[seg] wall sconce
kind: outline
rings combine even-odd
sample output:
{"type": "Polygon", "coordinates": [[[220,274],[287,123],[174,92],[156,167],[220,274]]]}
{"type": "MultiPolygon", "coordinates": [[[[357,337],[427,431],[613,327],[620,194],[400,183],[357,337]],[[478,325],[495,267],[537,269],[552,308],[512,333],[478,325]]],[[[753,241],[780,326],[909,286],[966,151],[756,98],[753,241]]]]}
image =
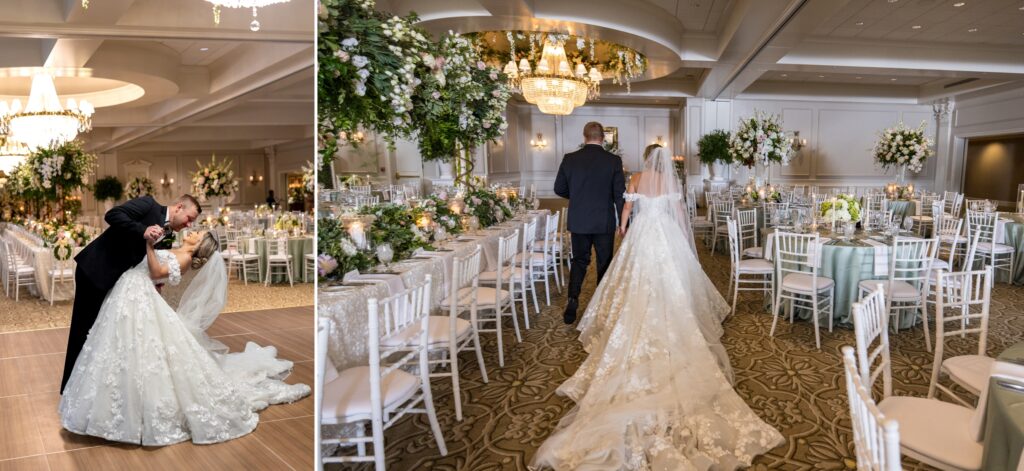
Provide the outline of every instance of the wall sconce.
{"type": "Polygon", "coordinates": [[[530,146],[537,150],[541,150],[547,147],[547,142],[543,137],[542,133],[536,133],[536,139],[530,139],[530,146]]]}
{"type": "Polygon", "coordinates": [[[800,139],[800,131],[793,131],[793,136],[790,140],[792,149],[795,151],[800,151],[803,147],[807,145],[807,139],[800,139]]]}
{"type": "Polygon", "coordinates": [[[357,131],[348,135],[344,132],[341,132],[339,135],[340,140],[349,142],[357,144],[362,142],[365,140],[365,136],[362,131],[357,131]]]}
{"type": "Polygon", "coordinates": [[[666,147],[666,143],[665,142],[662,138],[663,137],[659,135],[652,143],[658,145],[662,147],[666,147]]]}
{"type": "Polygon", "coordinates": [[[249,181],[251,185],[255,185],[259,183],[263,182],[263,176],[261,175],[257,175],[256,171],[254,170],[251,176],[249,177],[249,181]]]}
{"type": "Polygon", "coordinates": [[[160,180],[160,185],[165,188],[167,188],[175,183],[173,178],[169,178],[166,172],[164,172],[163,176],[160,180]]]}

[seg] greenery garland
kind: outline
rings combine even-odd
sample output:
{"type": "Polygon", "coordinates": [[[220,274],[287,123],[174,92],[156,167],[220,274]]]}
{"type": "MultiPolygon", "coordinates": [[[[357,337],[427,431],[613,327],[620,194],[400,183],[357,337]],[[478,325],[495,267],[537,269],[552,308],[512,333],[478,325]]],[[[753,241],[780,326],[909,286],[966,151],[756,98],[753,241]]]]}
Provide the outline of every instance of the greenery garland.
{"type": "Polygon", "coordinates": [[[142,196],[154,194],[154,186],[152,181],[147,177],[135,177],[128,183],[127,196],[130,200],[142,196]]]}

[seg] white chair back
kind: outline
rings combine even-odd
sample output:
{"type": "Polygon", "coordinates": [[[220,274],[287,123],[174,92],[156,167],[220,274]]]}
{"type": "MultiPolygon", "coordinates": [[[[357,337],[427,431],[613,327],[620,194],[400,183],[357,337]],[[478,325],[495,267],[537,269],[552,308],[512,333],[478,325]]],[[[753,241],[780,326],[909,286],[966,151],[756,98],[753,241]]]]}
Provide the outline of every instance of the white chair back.
{"type": "Polygon", "coordinates": [[[968,225],[967,232],[968,236],[978,233],[979,239],[979,243],[984,243],[991,244],[994,242],[996,222],[999,214],[998,212],[985,212],[976,210],[968,209],[967,214],[967,219],[968,225]]]}
{"type": "Polygon", "coordinates": [[[845,345],[842,350],[847,391],[848,395],[858,470],[883,471],[901,471],[901,455],[898,424],[895,420],[887,419],[878,408],[869,391],[870,384],[865,384],[857,371],[857,363],[854,356],[854,349],[845,345]]]}
{"type": "Polygon", "coordinates": [[[889,263],[889,280],[890,284],[888,289],[891,293],[891,284],[898,281],[908,282],[920,291],[926,290],[930,279],[930,273],[938,248],[938,239],[922,239],[898,236],[894,238],[889,263]]]}
{"type": "Polygon", "coordinates": [[[800,234],[780,231],[775,229],[773,238],[774,248],[774,259],[779,280],[784,279],[787,273],[810,274],[814,279],[811,290],[817,293],[817,273],[816,248],[820,237],[817,233],[807,234],[800,234]]]}
{"type": "Polygon", "coordinates": [[[936,290],[939,295],[936,301],[936,336],[938,340],[935,353],[936,364],[941,364],[944,339],[948,337],[979,334],[977,355],[985,356],[986,348],[993,277],[993,269],[989,266],[982,270],[955,272],[943,272],[938,274],[936,290]]]}
{"type": "Polygon", "coordinates": [[[735,273],[739,266],[741,250],[739,240],[739,231],[737,221],[727,217],[725,224],[727,225],[730,257],[730,272],[735,273]]]}
{"type": "MultiPolygon", "coordinates": [[[[479,284],[480,264],[482,250],[479,243],[472,252],[463,257],[455,257],[453,263],[452,283],[450,288],[449,299],[458,300],[465,298],[459,294],[464,288],[470,288],[469,296],[471,300],[470,305],[470,321],[473,326],[477,326],[477,292],[479,284]]],[[[456,338],[457,322],[461,302],[452,301],[449,308],[449,337],[454,342],[456,338]]]]}
{"type": "Polygon", "coordinates": [[[786,213],[790,207],[790,202],[785,202],[775,203],[767,202],[763,204],[764,218],[765,227],[775,227],[782,224],[786,213]]]}
{"type": "Polygon", "coordinates": [[[871,292],[853,305],[853,320],[855,329],[856,347],[859,369],[862,380],[870,391],[879,375],[883,377],[883,399],[892,395],[891,357],[889,349],[888,326],[889,317],[885,299],[885,289],[880,282],[876,289],[871,292]],[[871,346],[877,340],[877,346],[871,346]]]}
{"type": "Polygon", "coordinates": [[[749,247],[757,247],[759,238],[757,232],[757,207],[751,209],[741,210],[737,209],[735,212],[735,222],[738,230],[739,244],[739,248],[740,252],[749,247]]]}

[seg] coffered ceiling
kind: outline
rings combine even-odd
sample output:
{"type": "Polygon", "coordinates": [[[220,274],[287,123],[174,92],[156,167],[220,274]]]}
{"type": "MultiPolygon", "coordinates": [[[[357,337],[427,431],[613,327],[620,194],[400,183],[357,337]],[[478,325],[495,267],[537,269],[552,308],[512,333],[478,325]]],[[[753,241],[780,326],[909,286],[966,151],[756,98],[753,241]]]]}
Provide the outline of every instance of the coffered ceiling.
{"type": "Polygon", "coordinates": [[[1024,80],[1024,0],[556,0],[378,0],[378,8],[398,13],[418,12],[424,27],[437,34],[449,30],[465,32],[493,29],[527,29],[574,32],[626,44],[646,53],[651,60],[651,70],[628,96],[622,87],[602,86],[602,96],[617,102],[628,101],[633,94],[638,102],[650,102],[654,97],[724,99],[743,97],[776,98],[864,99],[922,104],[1005,83],[1024,80]]]}
{"type": "Polygon", "coordinates": [[[295,0],[259,10],[260,31],[251,31],[252,12],[244,9],[223,9],[220,24],[215,24],[211,4],[203,0],[91,0],[85,9],[79,0],[0,0],[0,98],[27,97],[31,75],[44,66],[57,74],[56,87],[62,98],[75,94],[86,96],[97,106],[93,131],[83,136],[87,147],[98,152],[135,149],[160,150],[252,149],[312,139],[314,132],[314,0],[295,0]]]}

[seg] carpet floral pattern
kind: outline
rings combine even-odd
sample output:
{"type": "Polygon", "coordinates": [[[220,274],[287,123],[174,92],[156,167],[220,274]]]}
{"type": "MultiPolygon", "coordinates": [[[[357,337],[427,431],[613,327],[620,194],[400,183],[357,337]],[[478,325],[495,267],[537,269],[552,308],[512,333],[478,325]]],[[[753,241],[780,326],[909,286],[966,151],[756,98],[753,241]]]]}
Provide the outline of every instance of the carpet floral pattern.
{"type": "MultiPolygon", "coordinates": [[[[523,343],[506,342],[505,368],[498,368],[494,336],[483,337],[484,358],[489,370],[489,383],[483,383],[472,353],[460,355],[464,421],[455,421],[450,379],[436,379],[432,386],[439,419],[449,452],[444,458],[438,454],[424,414],[409,415],[385,433],[388,469],[402,470],[526,470],[536,450],[573,405],[571,401],[554,393],[558,385],[572,374],[585,357],[574,327],[564,326],[560,316],[565,294],[552,297],[552,305],[531,316],[532,328],[523,332],[523,343]]],[[[822,350],[814,349],[814,333],[809,322],[790,324],[782,319],[774,338],[768,336],[772,321],[759,293],[742,293],[736,314],[726,321],[724,341],[736,375],[736,389],[757,414],[782,432],[787,442],[756,459],[753,469],[818,470],[856,469],[840,350],[841,346],[855,344],[852,328],[837,326],[833,332],[822,331],[822,350]]],[[[933,356],[926,351],[921,327],[891,335],[895,394],[926,396],[933,356]]],[[[1019,307],[1024,301],[1024,288],[998,284],[994,291],[988,352],[992,356],[1023,339],[1024,323],[1019,307]]],[[[700,260],[720,291],[725,291],[728,281],[728,258],[722,254],[712,257],[702,246],[700,260]]],[[[970,342],[948,342],[946,348],[956,354],[969,353],[970,342]]],[[[585,305],[595,287],[592,270],[580,303],[585,305]]],[[[905,469],[931,469],[910,460],[905,460],[905,469]]],[[[507,324],[506,339],[511,337],[511,324],[507,324]]],[[[353,469],[332,464],[328,469],[353,469]]],[[[354,469],[367,470],[373,467],[359,465],[354,469]]]]}

